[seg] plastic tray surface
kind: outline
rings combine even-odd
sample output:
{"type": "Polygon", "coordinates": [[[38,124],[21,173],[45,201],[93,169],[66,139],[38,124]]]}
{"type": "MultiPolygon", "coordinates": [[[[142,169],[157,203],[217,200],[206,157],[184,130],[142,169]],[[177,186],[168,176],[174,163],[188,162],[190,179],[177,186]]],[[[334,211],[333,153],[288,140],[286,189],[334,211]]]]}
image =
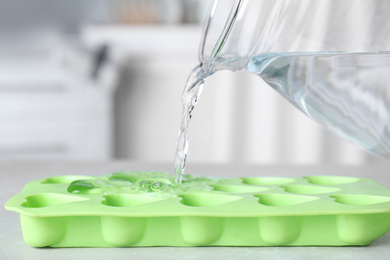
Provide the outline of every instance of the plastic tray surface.
{"type": "Polygon", "coordinates": [[[23,190],[8,201],[5,208],[19,213],[24,241],[34,247],[132,247],[155,246],[343,246],[366,245],[375,239],[385,234],[390,228],[390,190],[374,181],[367,178],[336,176],[309,176],[292,178],[282,177],[213,178],[186,175],[181,185],[175,185],[172,175],[162,172],[136,172],[126,171],[100,176],[67,175],[35,180],[27,184],[23,190]]]}

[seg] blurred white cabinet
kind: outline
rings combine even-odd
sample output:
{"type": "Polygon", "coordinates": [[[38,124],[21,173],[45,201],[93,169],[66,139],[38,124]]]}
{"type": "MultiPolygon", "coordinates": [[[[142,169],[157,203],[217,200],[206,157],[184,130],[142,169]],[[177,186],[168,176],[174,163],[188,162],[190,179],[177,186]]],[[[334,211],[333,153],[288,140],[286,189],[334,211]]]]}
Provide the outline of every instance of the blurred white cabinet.
{"type": "Polygon", "coordinates": [[[115,72],[110,72],[100,78],[91,78],[90,72],[91,59],[78,53],[73,53],[77,58],[73,59],[68,51],[58,57],[54,57],[41,52],[8,59],[0,59],[0,159],[8,158],[81,159],[106,159],[112,156],[112,95],[115,85],[115,72]]]}

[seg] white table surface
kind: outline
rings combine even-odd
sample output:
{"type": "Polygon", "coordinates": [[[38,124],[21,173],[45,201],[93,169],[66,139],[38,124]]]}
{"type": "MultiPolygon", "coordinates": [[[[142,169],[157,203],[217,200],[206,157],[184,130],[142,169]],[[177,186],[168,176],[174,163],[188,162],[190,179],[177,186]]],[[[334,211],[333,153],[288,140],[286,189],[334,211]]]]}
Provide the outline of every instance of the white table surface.
{"type": "MultiPolygon", "coordinates": [[[[375,241],[370,246],[360,247],[192,247],[184,248],[166,247],[142,248],[32,248],[23,241],[20,226],[18,213],[4,211],[4,204],[12,196],[19,192],[27,182],[39,178],[67,174],[77,174],[96,175],[105,174],[119,170],[163,170],[172,172],[172,165],[125,162],[48,162],[0,161],[0,174],[2,178],[2,188],[0,192],[0,201],[2,206],[0,210],[0,259],[53,260],[70,259],[74,260],[81,259],[85,260],[92,259],[113,259],[117,260],[126,259],[217,259],[295,259],[390,259],[390,232],[375,241]]],[[[218,165],[189,165],[186,173],[214,176],[294,176],[317,175],[337,175],[369,177],[390,188],[390,163],[378,164],[361,167],[335,166],[294,166],[280,165],[276,166],[218,165]]]]}

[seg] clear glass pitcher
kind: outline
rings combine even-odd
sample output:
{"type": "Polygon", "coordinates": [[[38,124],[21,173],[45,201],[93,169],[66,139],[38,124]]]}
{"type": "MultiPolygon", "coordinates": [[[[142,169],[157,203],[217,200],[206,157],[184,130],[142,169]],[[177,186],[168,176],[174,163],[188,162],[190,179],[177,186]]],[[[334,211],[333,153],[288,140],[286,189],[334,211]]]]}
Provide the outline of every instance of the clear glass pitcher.
{"type": "Polygon", "coordinates": [[[389,158],[390,154],[390,15],[390,1],[385,0],[213,0],[209,16],[205,23],[204,32],[200,46],[199,59],[206,77],[219,70],[246,70],[257,75],[304,113],[334,133],[357,144],[366,150],[389,158]]]}

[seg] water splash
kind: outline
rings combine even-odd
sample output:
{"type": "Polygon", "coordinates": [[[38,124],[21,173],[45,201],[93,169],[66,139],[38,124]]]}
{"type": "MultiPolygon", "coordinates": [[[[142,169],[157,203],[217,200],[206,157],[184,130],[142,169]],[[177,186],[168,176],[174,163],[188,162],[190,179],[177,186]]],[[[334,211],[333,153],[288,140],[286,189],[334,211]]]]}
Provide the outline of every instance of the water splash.
{"type": "Polygon", "coordinates": [[[76,180],[70,183],[67,189],[68,193],[83,194],[101,194],[124,193],[145,193],[151,195],[162,196],[169,193],[172,196],[177,196],[178,193],[193,191],[212,191],[212,185],[221,182],[218,178],[201,177],[193,175],[186,175],[181,184],[177,184],[171,174],[163,172],[145,172],[123,171],[121,172],[117,172],[90,180],[76,180]]]}

